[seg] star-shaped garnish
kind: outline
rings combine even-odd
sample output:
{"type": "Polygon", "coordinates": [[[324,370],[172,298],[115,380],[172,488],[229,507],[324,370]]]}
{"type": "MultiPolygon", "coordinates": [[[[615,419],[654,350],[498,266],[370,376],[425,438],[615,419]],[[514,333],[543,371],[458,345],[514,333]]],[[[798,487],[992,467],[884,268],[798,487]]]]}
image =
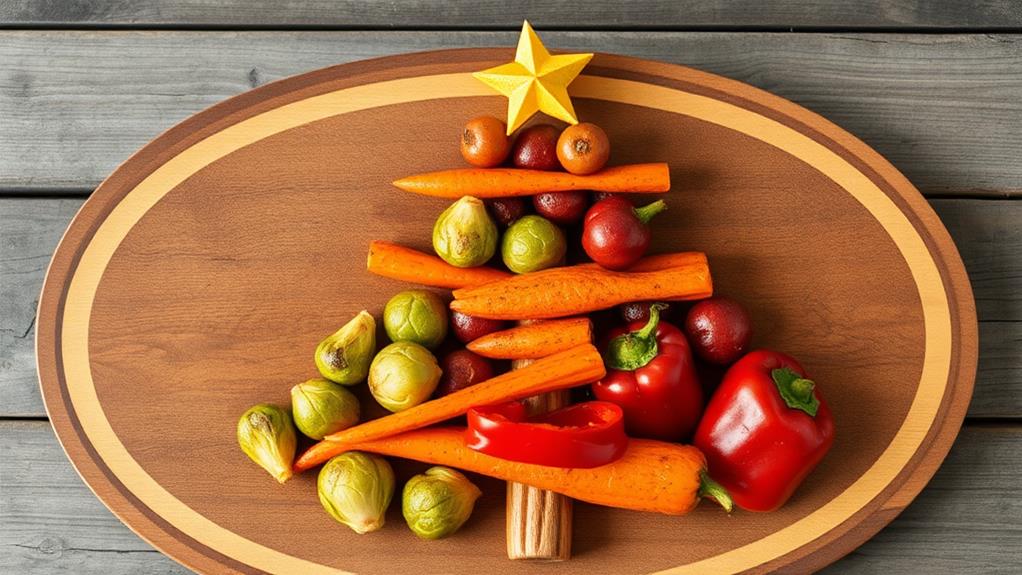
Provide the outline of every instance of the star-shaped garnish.
{"type": "Polygon", "coordinates": [[[529,23],[525,21],[521,32],[514,62],[502,65],[475,73],[474,77],[507,96],[509,101],[507,128],[508,136],[539,110],[573,125],[578,123],[567,89],[569,85],[592,58],[593,54],[578,54],[550,55],[529,23]]]}

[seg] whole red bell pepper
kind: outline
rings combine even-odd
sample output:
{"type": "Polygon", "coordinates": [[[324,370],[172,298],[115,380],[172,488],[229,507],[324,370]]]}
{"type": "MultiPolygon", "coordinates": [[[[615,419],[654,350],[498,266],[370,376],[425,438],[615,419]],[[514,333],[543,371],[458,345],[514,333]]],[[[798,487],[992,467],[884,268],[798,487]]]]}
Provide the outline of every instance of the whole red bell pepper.
{"type": "Polygon", "coordinates": [[[708,404],[692,442],[707,456],[708,468],[714,479],[726,488],[738,506],[749,511],[772,511],[784,504],[807,475],[814,469],[831,447],[834,439],[834,425],[831,412],[814,383],[794,359],[778,352],[758,350],[747,354],[729,369],[708,404]]]}
{"type": "Polygon", "coordinates": [[[628,442],[624,428],[622,410],[615,404],[598,401],[589,401],[531,417],[527,416],[525,405],[517,401],[493,406],[471,408],[467,414],[466,445],[472,449],[507,460],[558,467],[591,468],[611,463],[624,455],[628,442]]]}
{"type": "Polygon", "coordinates": [[[610,341],[603,358],[609,371],[602,380],[591,385],[597,399],[615,403],[623,408],[626,430],[630,436],[652,438],[670,441],[681,441],[690,437],[698,422],[703,404],[703,391],[694,366],[690,347],[682,331],[669,323],[661,322],[659,316],[663,306],[655,304],[651,307],[648,323],[634,322],[610,332],[610,341]]]}

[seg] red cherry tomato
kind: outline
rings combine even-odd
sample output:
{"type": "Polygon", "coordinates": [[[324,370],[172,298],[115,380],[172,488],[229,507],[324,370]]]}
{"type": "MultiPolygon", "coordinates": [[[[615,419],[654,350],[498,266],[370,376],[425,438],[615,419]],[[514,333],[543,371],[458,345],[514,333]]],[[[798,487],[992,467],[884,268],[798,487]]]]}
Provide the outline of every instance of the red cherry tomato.
{"type": "Polygon", "coordinates": [[[500,320],[488,319],[475,317],[452,310],[450,317],[450,325],[453,332],[457,339],[463,343],[468,343],[487,334],[506,329],[507,322],[500,320]]]}
{"type": "Polygon", "coordinates": [[[739,302],[720,296],[698,302],[690,310],[685,321],[685,331],[694,350],[705,361],[720,365],[727,365],[737,360],[748,350],[751,337],[751,322],[748,314],[739,302]]]}
{"type": "Polygon", "coordinates": [[[584,249],[588,256],[599,265],[608,269],[619,270],[627,268],[636,263],[644,254],[648,248],[651,237],[648,222],[652,217],[667,208],[662,199],[640,208],[634,208],[631,203],[620,197],[615,196],[602,200],[591,207],[585,216],[582,239],[584,249]]]}
{"type": "MultiPolygon", "coordinates": [[[[651,307],[656,302],[632,302],[618,305],[618,311],[621,318],[626,322],[644,322],[648,321],[651,307]]],[[[668,318],[672,311],[670,304],[666,303],[657,304],[665,307],[660,313],[661,318],[668,318]]]]}
{"type": "Polygon", "coordinates": [[[566,191],[564,192],[554,192],[539,194],[533,197],[533,203],[536,213],[558,224],[569,225],[576,222],[583,217],[589,204],[588,192],[582,191],[566,191]]]}
{"type": "Polygon", "coordinates": [[[442,375],[433,397],[441,397],[490,379],[496,374],[492,361],[467,350],[457,350],[445,356],[441,362],[442,375]]]}
{"type": "Polygon", "coordinates": [[[528,211],[525,199],[519,197],[496,198],[487,202],[491,214],[500,226],[504,228],[510,226],[513,222],[527,214],[528,211]]]}
{"type": "Polygon", "coordinates": [[[560,167],[556,149],[561,130],[549,124],[541,124],[531,126],[520,131],[513,143],[510,156],[514,167],[538,170],[554,170],[560,167]]]}

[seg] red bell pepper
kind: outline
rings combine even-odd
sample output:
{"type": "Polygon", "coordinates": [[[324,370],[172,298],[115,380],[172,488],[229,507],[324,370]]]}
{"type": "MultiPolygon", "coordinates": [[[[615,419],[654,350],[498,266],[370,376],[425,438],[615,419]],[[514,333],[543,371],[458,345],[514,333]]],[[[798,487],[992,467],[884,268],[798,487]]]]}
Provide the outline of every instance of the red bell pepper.
{"type": "Polygon", "coordinates": [[[747,354],[729,369],[709,402],[695,435],[694,443],[707,457],[709,470],[715,480],[726,488],[738,506],[749,511],[772,511],[784,504],[807,475],[814,469],[831,447],[834,437],[834,426],[831,412],[813,381],[809,380],[804,369],[792,357],[776,352],[759,349],[747,354]]]}
{"type": "Polygon", "coordinates": [[[703,391],[694,366],[691,350],[683,332],[678,328],[659,319],[663,305],[653,304],[648,322],[633,322],[610,332],[610,341],[604,357],[609,373],[601,380],[591,386],[597,399],[615,403],[623,408],[626,430],[630,436],[651,438],[669,441],[682,441],[689,437],[698,423],[703,404],[703,391]]]}
{"type": "Polygon", "coordinates": [[[591,468],[611,463],[624,455],[628,441],[624,428],[622,411],[618,406],[606,402],[590,401],[528,418],[525,407],[521,402],[511,402],[494,406],[471,408],[467,414],[468,427],[465,432],[466,445],[472,449],[507,460],[557,467],[578,468],[591,468]]]}

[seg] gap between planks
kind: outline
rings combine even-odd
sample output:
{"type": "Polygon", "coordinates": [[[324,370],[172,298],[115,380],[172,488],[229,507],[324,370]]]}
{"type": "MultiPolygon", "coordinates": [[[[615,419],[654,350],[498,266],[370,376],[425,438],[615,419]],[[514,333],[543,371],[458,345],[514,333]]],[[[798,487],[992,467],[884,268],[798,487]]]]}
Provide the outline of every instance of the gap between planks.
{"type": "MultiPolygon", "coordinates": [[[[1022,256],[1022,203],[1013,201],[989,201],[933,199],[932,204],[957,243],[972,281],[980,319],[980,353],[976,393],[970,408],[970,416],[986,418],[1022,417],[1022,256]]],[[[44,272],[59,238],[81,203],[81,199],[44,199],[26,198],[0,200],[0,412],[7,417],[39,417],[44,415],[35,371],[33,322],[36,304],[44,272]]]]}
{"type": "Polygon", "coordinates": [[[782,30],[902,30],[911,32],[1004,30],[1022,28],[1022,12],[1013,0],[985,0],[981,2],[921,2],[901,0],[864,0],[852,3],[827,0],[775,0],[768,2],[736,2],[729,0],[678,0],[674,2],[593,0],[583,3],[560,0],[540,2],[511,2],[488,0],[446,2],[441,12],[428,0],[393,0],[386,2],[358,0],[308,0],[298,3],[269,0],[141,0],[126,2],[115,0],[92,0],[88,2],[40,2],[36,0],[7,0],[0,4],[1,25],[32,27],[139,28],[165,29],[173,27],[240,29],[369,29],[376,30],[417,29],[472,30],[517,29],[526,16],[542,29],[607,30],[782,30]]]}
{"type": "MultiPolygon", "coordinates": [[[[58,31],[103,32],[107,31],[176,32],[387,32],[509,32],[521,30],[521,24],[483,25],[466,26],[435,24],[393,26],[352,24],[298,24],[290,25],[268,24],[245,24],[241,25],[186,23],[141,23],[137,24],[30,22],[0,22],[0,30],[29,31],[58,31]]],[[[973,28],[957,26],[910,27],[898,26],[823,26],[809,25],[801,26],[708,24],[704,25],[649,24],[637,26],[593,24],[589,25],[536,27],[538,33],[592,32],[723,33],[771,33],[804,35],[819,34],[905,34],[922,35],[1001,34],[1022,34],[1022,26],[986,26],[973,28]]]]}
{"type": "MultiPolygon", "coordinates": [[[[1016,95],[1022,90],[1022,37],[1005,35],[825,34],[607,32],[547,32],[543,40],[560,50],[599,50],[691,66],[744,81],[806,106],[857,135],[900,168],[907,177],[928,195],[1000,195],[1021,192],[1022,108],[1016,95]]],[[[514,46],[515,32],[152,32],[123,30],[115,31],[0,31],[0,115],[8,119],[0,133],[0,188],[83,193],[98,184],[116,165],[167,127],[215,103],[271,81],[312,69],[395,53],[474,46],[514,46]]]]}
{"type": "MultiPolygon", "coordinates": [[[[1022,470],[1022,461],[1016,456],[1022,448],[1022,425],[965,427],[934,479],[904,512],[874,538],[824,572],[847,574],[942,572],[972,575],[1001,571],[1007,566],[1022,564],[1022,547],[1012,544],[1018,536],[1022,485],[1017,479],[1022,470]]],[[[125,575],[138,573],[183,574],[189,572],[153,550],[108,512],[76,475],[46,422],[0,422],[0,453],[9,464],[0,468],[0,572],[37,575],[69,571],[81,575],[125,575]]]]}

